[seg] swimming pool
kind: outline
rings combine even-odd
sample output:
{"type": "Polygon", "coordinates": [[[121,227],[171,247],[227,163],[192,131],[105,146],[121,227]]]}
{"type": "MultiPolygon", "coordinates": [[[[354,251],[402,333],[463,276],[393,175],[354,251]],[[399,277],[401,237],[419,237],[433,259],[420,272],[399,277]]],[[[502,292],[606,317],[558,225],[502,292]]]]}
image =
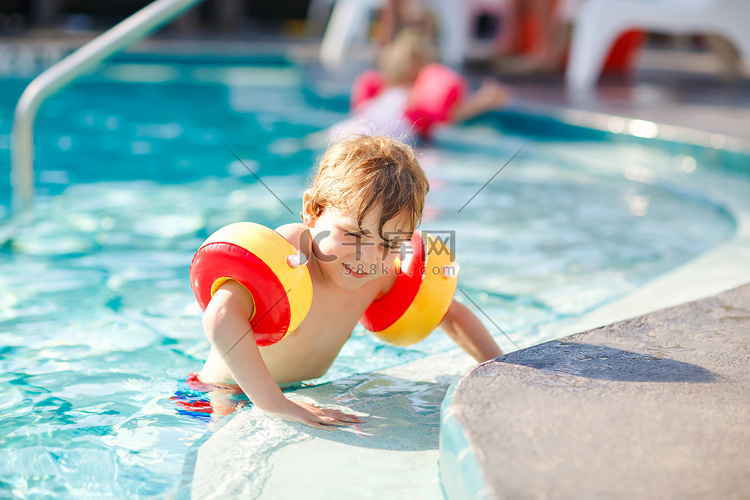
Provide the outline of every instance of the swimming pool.
{"type": "MultiPolygon", "coordinates": [[[[5,496],[164,496],[179,491],[188,450],[211,433],[200,413],[178,403],[196,397],[183,381],[190,372],[199,369],[208,350],[186,275],[192,254],[208,234],[231,221],[252,220],[273,226],[297,220],[300,193],[321,146],[309,136],[343,117],[341,106],[311,97],[302,71],[286,61],[271,58],[258,61],[140,59],[131,57],[118,60],[60,93],[42,108],[37,128],[38,199],[35,220],[27,227],[2,226],[0,244],[0,442],[0,490],[5,496]],[[271,192],[247,171],[252,168],[271,192]]],[[[630,291],[731,237],[735,221],[720,204],[704,196],[694,173],[714,169],[709,159],[671,153],[636,143],[601,142],[597,136],[558,137],[535,134],[500,134],[491,119],[439,135],[437,147],[422,148],[420,158],[432,185],[423,227],[453,237],[461,265],[461,288],[487,316],[486,323],[506,351],[548,340],[542,325],[580,316],[630,291]],[[492,181],[484,185],[520,147],[524,151],[492,181]]],[[[309,384],[336,381],[348,390],[353,376],[416,360],[452,347],[442,334],[406,350],[385,345],[357,329],[328,375],[309,384]]],[[[9,169],[8,137],[13,107],[26,81],[8,77],[0,82],[0,169],[9,169]]],[[[0,182],[0,218],[8,217],[9,188],[6,176],[0,182]]],[[[435,400],[433,392],[409,385],[408,390],[435,400]]]]}

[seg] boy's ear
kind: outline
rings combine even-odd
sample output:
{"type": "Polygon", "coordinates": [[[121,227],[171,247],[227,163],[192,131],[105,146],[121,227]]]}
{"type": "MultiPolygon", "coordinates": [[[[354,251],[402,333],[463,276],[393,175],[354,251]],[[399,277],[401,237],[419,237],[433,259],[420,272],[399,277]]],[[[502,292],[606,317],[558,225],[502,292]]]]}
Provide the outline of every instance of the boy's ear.
{"type": "Polygon", "coordinates": [[[307,189],[303,194],[303,209],[301,213],[303,223],[307,226],[311,228],[315,227],[316,217],[313,212],[312,199],[312,193],[310,189],[307,189]]]}

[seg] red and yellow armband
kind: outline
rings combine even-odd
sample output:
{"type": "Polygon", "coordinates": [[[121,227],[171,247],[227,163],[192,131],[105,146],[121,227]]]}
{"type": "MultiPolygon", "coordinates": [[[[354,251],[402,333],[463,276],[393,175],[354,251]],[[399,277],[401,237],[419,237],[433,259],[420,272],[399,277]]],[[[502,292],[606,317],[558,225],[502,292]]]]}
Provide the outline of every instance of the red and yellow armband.
{"type": "Polygon", "coordinates": [[[303,255],[299,254],[292,244],[277,232],[267,227],[251,222],[239,222],[223,227],[210,236],[201,246],[193,258],[190,269],[190,283],[198,303],[203,311],[218,288],[228,280],[236,280],[250,292],[254,302],[254,312],[249,321],[259,346],[266,346],[278,342],[290,331],[296,329],[307,314],[312,302],[312,283],[308,269],[300,259],[303,255]]]}
{"type": "Polygon", "coordinates": [[[412,253],[401,263],[398,258],[394,266],[396,273],[396,281],[388,293],[377,299],[370,305],[359,321],[363,326],[384,341],[399,346],[406,346],[414,344],[424,339],[441,323],[451,304],[457,285],[457,266],[447,245],[440,239],[428,234],[415,231],[411,243],[412,253]]]}

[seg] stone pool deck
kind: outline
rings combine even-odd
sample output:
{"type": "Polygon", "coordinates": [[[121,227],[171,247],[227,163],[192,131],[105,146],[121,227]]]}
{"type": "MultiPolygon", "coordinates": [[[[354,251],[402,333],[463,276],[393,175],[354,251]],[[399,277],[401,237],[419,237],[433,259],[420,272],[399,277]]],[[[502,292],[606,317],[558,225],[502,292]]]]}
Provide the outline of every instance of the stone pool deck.
{"type": "Polygon", "coordinates": [[[447,498],[549,498],[661,498],[748,498],[750,487],[750,284],[730,291],[517,351],[474,368],[459,381],[449,404],[443,405],[455,433],[466,439],[467,448],[441,449],[441,466],[447,498]],[[456,472],[478,463],[473,479],[456,472]]]}

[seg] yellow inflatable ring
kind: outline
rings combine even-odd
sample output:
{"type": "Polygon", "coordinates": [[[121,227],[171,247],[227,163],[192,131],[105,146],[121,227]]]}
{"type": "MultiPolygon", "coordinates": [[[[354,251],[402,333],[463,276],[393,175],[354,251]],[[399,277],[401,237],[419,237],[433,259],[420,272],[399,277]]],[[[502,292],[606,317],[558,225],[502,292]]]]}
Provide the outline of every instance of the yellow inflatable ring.
{"type": "Polygon", "coordinates": [[[451,304],[457,285],[457,266],[450,251],[444,241],[426,233],[415,232],[411,241],[412,253],[404,269],[398,258],[394,266],[397,274],[395,283],[389,292],[372,303],[361,318],[360,323],[382,340],[398,346],[406,346],[414,344],[424,339],[441,323],[451,304]]]}
{"type": "Polygon", "coordinates": [[[254,302],[254,314],[249,320],[259,346],[266,346],[278,342],[290,331],[296,329],[307,314],[312,302],[312,282],[307,267],[298,261],[290,263],[298,254],[293,245],[276,231],[262,225],[250,222],[238,222],[224,227],[212,234],[201,246],[193,258],[190,269],[190,283],[198,303],[203,311],[219,287],[228,280],[233,279],[243,285],[252,295],[254,302]]]}

